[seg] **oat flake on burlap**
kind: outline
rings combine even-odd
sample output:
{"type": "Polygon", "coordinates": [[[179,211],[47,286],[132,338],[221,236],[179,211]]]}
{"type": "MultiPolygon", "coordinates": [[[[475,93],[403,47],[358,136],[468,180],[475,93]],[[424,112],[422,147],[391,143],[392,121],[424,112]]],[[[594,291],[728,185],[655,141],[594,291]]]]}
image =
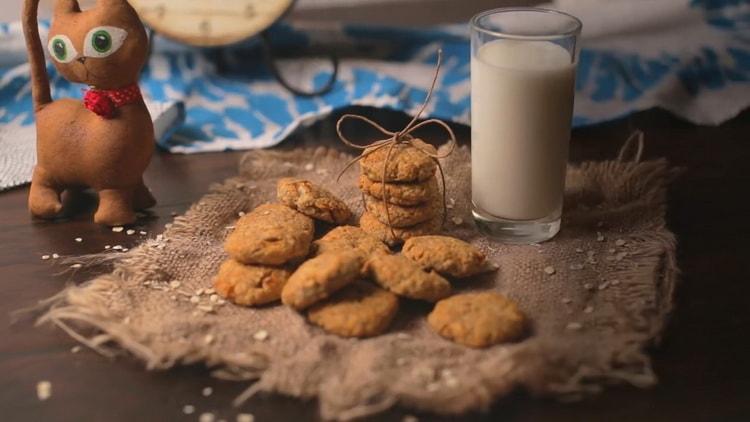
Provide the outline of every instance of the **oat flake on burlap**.
{"type": "Polygon", "coordinates": [[[222,244],[239,212],[274,199],[276,178],[295,175],[323,184],[348,202],[359,215],[361,208],[355,168],[347,171],[338,185],[332,180],[349,155],[323,147],[288,151],[252,151],[241,162],[240,175],[215,186],[183,216],[177,217],[160,239],[151,240],[123,255],[114,264],[114,271],[78,287],[70,287],[51,300],[41,321],[54,323],[99,352],[109,354],[127,351],[152,370],[204,361],[218,376],[257,380],[250,392],[274,392],[302,398],[318,398],[322,417],[344,419],[377,413],[395,405],[438,413],[457,413],[487,408],[496,399],[520,386],[533,394],[569,398],[601,390],[604,385],[619,382],[645,387],[657,382],[644,349],[659,336],[671,307],[676,276],[675,241],[664,222],[666,186],[675,173],[665,161],[585,163],[568,169],[568,184],[563,229],[555,239],[541,245],[507,246],[481,238],[472,225],[470,210],[470,152],[462,146],[444,161],[450,207],[445,231],[479,246],[500,268],[499,272],[455,283],[456,290],[494,289],[518,302],[533,323],[532,334],[521,342],[477,350],[454,344],[437,336],[426,325],[427,304],[402,301],[402,309],[387,334],[364,340],[338,338],[306,323],[303,316],[284,306],[249,308],[216,304],[216,298],[196,291],[207,288],[225,255],[222,244]]]}

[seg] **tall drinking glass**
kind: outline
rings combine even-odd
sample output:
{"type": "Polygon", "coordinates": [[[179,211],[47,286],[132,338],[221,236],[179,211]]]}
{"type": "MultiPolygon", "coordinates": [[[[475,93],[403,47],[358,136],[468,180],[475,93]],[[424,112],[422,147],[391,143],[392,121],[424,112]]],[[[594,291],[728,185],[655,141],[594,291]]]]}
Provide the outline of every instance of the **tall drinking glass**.
{"type": "Polygon", "coordinates": [[[577,57],[576,43],[582,26],[577,18],[559,11],[531,8],[500,8],[480,13],[471,19],[471,102],[472,196],[474,218],[481,230],[507,243],[533,243],[548,240],[558,233],[560,225],[574,98],[577,57]]]}

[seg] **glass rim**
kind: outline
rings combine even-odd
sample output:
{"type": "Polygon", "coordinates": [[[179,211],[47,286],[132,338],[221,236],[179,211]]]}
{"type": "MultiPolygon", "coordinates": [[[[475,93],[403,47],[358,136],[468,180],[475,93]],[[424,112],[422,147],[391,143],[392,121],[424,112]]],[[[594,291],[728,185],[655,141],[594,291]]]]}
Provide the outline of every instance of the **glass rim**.
{"type": "Polygon", "coordinates": [[[557,40],[574,36],[579,36],[582,29],[582,23],[580,19],[568,13],[557,10],[544,8],[530,7],[502,7],[483,11],[473,16],[470,21],[470,27],[474,30],[500,38],[523,40],[535,40],[544,41],[557,40]],[[487,28],[479,24],[479,20],[487,16],[497,14],[509,12],[531,12],[549,14],[569,19],[575,24],[573,29],[563,32],[551,34],[533,35],[524,35],[508,33],[487,28]]]}

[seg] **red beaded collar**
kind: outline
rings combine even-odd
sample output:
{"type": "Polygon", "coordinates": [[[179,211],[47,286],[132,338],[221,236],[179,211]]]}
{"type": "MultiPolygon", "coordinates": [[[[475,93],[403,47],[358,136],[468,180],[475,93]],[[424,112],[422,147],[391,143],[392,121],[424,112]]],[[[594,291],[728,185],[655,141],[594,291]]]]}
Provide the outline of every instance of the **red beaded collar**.
{"type": "Polygon", "coordinates": [[[89,110],[106,119],[113,117],[115,110],[120,107],[140,100],[142,97],[138,84],[133,84],[123,88],[111,90],[88,89],[85,93],[83,101],[85,107],[89,110]]]}

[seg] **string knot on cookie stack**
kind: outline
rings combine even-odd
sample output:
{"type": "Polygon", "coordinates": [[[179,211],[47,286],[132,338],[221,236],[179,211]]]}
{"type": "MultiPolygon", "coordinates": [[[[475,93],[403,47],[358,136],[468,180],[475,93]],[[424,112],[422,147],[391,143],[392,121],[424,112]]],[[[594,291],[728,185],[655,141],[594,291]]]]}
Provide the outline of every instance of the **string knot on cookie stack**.
{"type": "Polygon", "coordinates": [[[439,161],[452,153],[457,140],[450,126],[438,119],[430,119],[417,123],[429,102],[435,87],[442,59],[442,52],[438,50],[438,59],[434,76],[425,100],[418,112],[402,130],[397,132],[389,131],[370,119],[360,115],[350,114],[343,115],[337,122],[336,130],[341,141],[351,147],[363,150],[362,154],[349,162],[339,174],[338,179],[352,165],[359,161],[361,170],[358,187],[362,190],[365,211],[360,220],[360,225],[362,229],[390,245],[396,245],[411,237],[439,232],[446,215],[445,191],[445,178],[439,161]],[[367,145],[355,144],[342,133],[341,124],[348,119],[364,121],[388,137],[367,145]],[[430,124],[437,124],[449,134],[449,142],[446,151],[442,154],[433,146],[411,135],[413,131],[430,124]],[[436,170],[439,171],[442,189],[438,188],[436,170]]]}

